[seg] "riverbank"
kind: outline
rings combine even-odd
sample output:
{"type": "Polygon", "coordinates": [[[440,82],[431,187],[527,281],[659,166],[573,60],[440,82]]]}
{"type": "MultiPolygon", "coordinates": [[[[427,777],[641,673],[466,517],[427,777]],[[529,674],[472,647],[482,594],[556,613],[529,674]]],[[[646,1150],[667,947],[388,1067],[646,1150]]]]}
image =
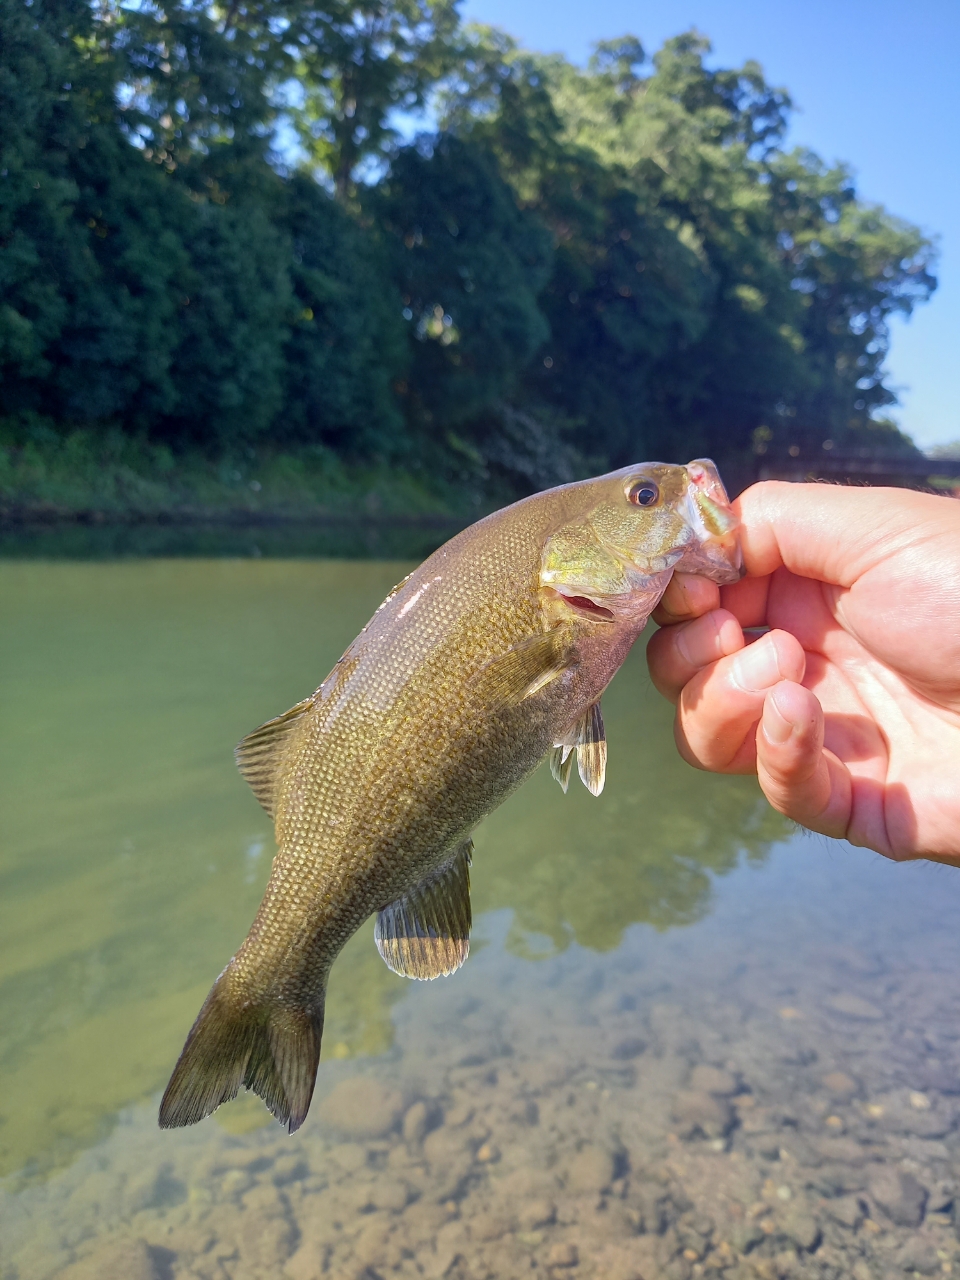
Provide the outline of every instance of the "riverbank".
{"type": "Polygon", "coordinates": [[[461,490],[434,477],[381,464],[348,466],[329,449],[316,446],[285,452],[263,448],[216,460],[197,452],[176,455],[168,448],[115,434],[95,435],[79,431],[61,438],[50,432],[50,438],[0,444],[0,525],[11,527],[67,523],[89,525],[144,524],[272,526],[309,522],[382,521],[433,524],[465,523],[481,516],[490,504],[478,486],[473,491],[461,490]]]}

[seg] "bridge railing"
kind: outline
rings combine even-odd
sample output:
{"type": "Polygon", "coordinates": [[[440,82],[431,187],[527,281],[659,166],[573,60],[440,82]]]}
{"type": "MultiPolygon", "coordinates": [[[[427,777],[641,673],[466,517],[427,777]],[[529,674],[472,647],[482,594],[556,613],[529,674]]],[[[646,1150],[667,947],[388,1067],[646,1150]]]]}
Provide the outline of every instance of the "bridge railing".
{"type": "Polygon", "coordinates": [[[921,454],[897,455],[861,450],[844,452],[824,451],[818,455],[758,455],[755,464],[755,479],[780,479],[800,482],[818,479],[831,480],[846,484],[893,485],[893,486],[947,491],[960,489],[960,458],[931,458],[921,454]]]}

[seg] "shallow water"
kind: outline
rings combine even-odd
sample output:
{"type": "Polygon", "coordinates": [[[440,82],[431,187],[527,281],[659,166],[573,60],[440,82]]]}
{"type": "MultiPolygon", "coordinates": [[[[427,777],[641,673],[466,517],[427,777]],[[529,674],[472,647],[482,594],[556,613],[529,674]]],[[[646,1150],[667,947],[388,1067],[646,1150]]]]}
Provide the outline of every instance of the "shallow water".
{"type": "Polygon", "coordinates": [[[0,1274],[3,1280],[290,1277],[484,1276],[739,1277],[960,1274],[951,1210],[960,1161],[956,1108],[960,1089],[960,879],[943,867],[893,866],[860,850],[792,833],[748,780],[702,776],[678,761],[670,737],[670,710],[652,692],[638,651],[604,698],[610,748],[607,790],[596,800],[575,784],[565,798],[544,769],[478,831],[473,874],[476,945],[459,975],[422,986],[391,976],[376,954],[369,925],[347,947],[332,973],[317,1099],[304,1129],[288,1138],[254,1098],[239,1099],[193,1130],[159,1133],[155,1102],[209,984],[245,934],[269,872],[271,826],[233,769],[231,747],[246,731],[309,693],[408,565],[397,562],[252,560],[0,563],[0,813],[0,1274]]]}

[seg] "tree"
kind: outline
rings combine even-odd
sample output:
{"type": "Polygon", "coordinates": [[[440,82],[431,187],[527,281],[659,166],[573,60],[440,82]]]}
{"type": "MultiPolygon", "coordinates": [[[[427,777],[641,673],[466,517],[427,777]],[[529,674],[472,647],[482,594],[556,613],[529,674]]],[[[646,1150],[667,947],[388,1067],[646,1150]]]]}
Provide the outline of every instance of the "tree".
{"type": "Polygon", "coordinates": [[[907,315],[935,289],[932,246],[918,229],[879,208],[858,202],[850,170],[842,165],[829,168],[813,153],[799,150],[770,159],[770,195],[782,265],[802,308],[797,327],[811,380],[794,402],[776,405],[783,420],[767,448],[794,446],[805,452],[819,449],[826,437],[838,446],[865,444],[896,450],[907,446],[877,413],[896,401],[894,393],[884,385],[884,361],[889,348],[889,316],[898,313],[907,315]]]}
{"type": "Polygon", "coordinates": [[[292,115],[307,156],[331,176],[338,196],[344,198],[365,161],[380,161],[392,150],[400,137],[393,121],[396,112],[414,113],[424,107],[430,89],[449,67],[454,54],[452,39],[457,27],[456,0],[343,0],[318,8],[309,4],[288,5],[290,28],[284,33],[289,46],[296,51],[296,73],[303,99],[292,106],[292,115]]]}
{"type": "Polygon", "coordinates": [[[666,43],[646,75],[644,50],[632,36],[599,46],[586,72],[560,58],[531,56],[497,33],[477,28],[445,110],[448,126],[489,146],[521,202],[546,221],[557,245],[555,271],[540,300],[551,321],[551,338],[523,384],[531,409],[548,400],[581,421],[580,447],[620,463],[640,455],[683,456],[705,451],[745,460],[759,439],[786,442],[802,418],[818,433],[872,430],[870,412],[888,392],[865,395],[855,382],[872,378],[879,388],[889,310],[909,310],[933,288],[930,243],[881,210],[866,211],[849,189],[842,229],[829,188],[837,181],[811,155],[788,158],[779,150],[790,106],[788,95],[767,85],[755,63],[734,71],[705,69],[706,42],[692,33],[666,43]],[[800,218],[807,241],[834,246],[828,260],[834,277],[811,290],[796,271],[793,222],[800,218]],[[783,199],[787,182],[797,209],[783,199]]]}
{"type": "Polygon", "coordinates": [[[296,300],[295,315],[285,349],[286,368],[283,421],[273,431],[278,438],[294,443],[320,442],[352,459],[377,456],[409,461],[404,421],[395,388],[405,375],[409,359],[400,292],[392,277],[389,251],[367,225],[359,224],[307,174],[294,174],[286,185],[278,219],[292,243],[291,279],[296,300]]]}
{"type": "Polygon", "coordinates": [[[118,133],[113,107],[111,67],[85,51],[96,47],[90,11],[81,3],[34,0],[31,5],[1,0],[3,66],[0,75],[0,139],[3,179],[0,189],[0,231],[4,321],[0,363],[2,407],[7,414],[43,414],[63,423],[154,411],[171,401],[167,372],[175,343],[173,279],[184,258],[174,228],[184,208],[118,133]]]}
{"type": "Polygon", "coordinates": [[[405,397],[411,422],[422,440],[444,443],[460,457],[483,471],[482,440],[499,408],[514,392],[521,374],[549,332],[536,300],[551,267],[550,241],[537,220],[518,209],[509,187],[498,174],[494,160],[478,146],[443,134],[428,147],[411,146],[400,150],[380,191],[371,194],[365,206],[383,227],[392,245],[393,271],[401,292],[411,351],[405,397]]]}
{"type": "Polygon", "coordinates": [[[264,154],[276,119],[273,87],[293,70],[292,54],[283,37],[288,24],[283,7],[232,0],[226,5],[178,0],[147,0],[129,7],[116,0],[106,0],[96,29],[100,44],[114,69],[126,135],[143,150],[146,158],[172,172],[180,165],[200,162],[228,149],[233,152],[230,163],[264,154]]]}
{"type": "Polygon", "coordinates": [[[883,380],[889,315],[909,312],[934,288],[932,245],[914,228],[859,200],[848,170],[781,147],[791,102],[751,62],[736,70],[706,67],[707,42],[692,32],[668,42],[650,62],[634,36],[600,44],[586,69],[528,52],[490,28],[459,29],[455,0],[335,0],[321,11],[312,0],[149,0],[128,9],[111,0],[94,10],[81,0],[0,0],[0,413],[12,421],[39,416],[62,427],[115,428],[227,453],[256,441],[324,445],[353,458],[376,456],[469,478],[503,496],[646,456],[678,458],[704,453],[743,463],[755,453],[867,442],[912,447],[877,416],[894,398],[883,380]],[[434,103],[441,128],[400,146],[396,115],[434,103]],[[307,150],[302,169],[271,149],[284,112],[307,150]],[[303,95],[290,97],[295,72],[303,95]]]}

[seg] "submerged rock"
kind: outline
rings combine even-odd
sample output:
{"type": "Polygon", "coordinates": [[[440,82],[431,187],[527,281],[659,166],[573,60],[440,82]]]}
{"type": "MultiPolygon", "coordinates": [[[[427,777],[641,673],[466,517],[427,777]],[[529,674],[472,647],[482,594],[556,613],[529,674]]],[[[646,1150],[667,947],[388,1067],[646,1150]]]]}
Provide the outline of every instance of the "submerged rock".
{"type": "Polygon", "coordinates": [[[163,1280],[157,1253],[151,1250],[143,1239],[123,1239],[101,1245],[85,1257],[61,1271],[61,1280],[163,1280]]]}
{"type": "Polygon", "coordinates": [[[928,1195],[927,1189],[912,1175],[893,1168],[885,1167],[876,1171],[870,1178],[869,1191],[873,1200],[893,1223],[906,1227],[917,1227],[922,1223],[928,1195]]]}
{"type": "Polygon", "coordinates": [[[849,993],[843,993],[832,997],[826,1001],[826,1007],[832,1012],[853,1020],[873,1022],[882,1020],[885,1016],[882,1010],[875,1004],[859,996],[849,993]]]}
{"type": "Polygon", "coordinates": [[[738,1089],[737,1080],[727,1071],[710,1065],[700,1064],[693,1069],[689,1083],[689,1089],[693,1092],[725,1097],[734,1095],[738,1089]]]}
{"type": "Polygon", "coordinates": [[[599,1192],[609,1186],[614,1177],[614,1159],[612,1153],[597,1146],[589,1146],[584,1148],[571,1158],[566,1169],[566,1189],[576,1194],[599,1192]]]}
{"type": "Polygon", "coordinates": [[[859,1091],[859,1086],[850,1076],[841,1071],[833,1071],[824,1076],[822,1083],[827,1091],[836,1097],[846,1099],[855,1096],[859,1091]]]}
{"type": "Polygon", "coordinates": [[[371,1077],[355,1076],[340,1082],[320,1104],[317,1110],[321,1120],[345,1136],[357,1139],[372,1139],[383,1138],[395,1129],[403,1113],[403,1098],[400,1092],[371,1077]]]}
{"type": "Polygon", "coordinates": [[[677,1122],[680,1136],[688,1138],[699,1136],[716,1139],[724,1137],[732,1128],[734,1121],[734,1112],[728,1101],[705,1092],[686,1090],[677,1094],[674,1099],[672,1113],[677,1122]]]}

